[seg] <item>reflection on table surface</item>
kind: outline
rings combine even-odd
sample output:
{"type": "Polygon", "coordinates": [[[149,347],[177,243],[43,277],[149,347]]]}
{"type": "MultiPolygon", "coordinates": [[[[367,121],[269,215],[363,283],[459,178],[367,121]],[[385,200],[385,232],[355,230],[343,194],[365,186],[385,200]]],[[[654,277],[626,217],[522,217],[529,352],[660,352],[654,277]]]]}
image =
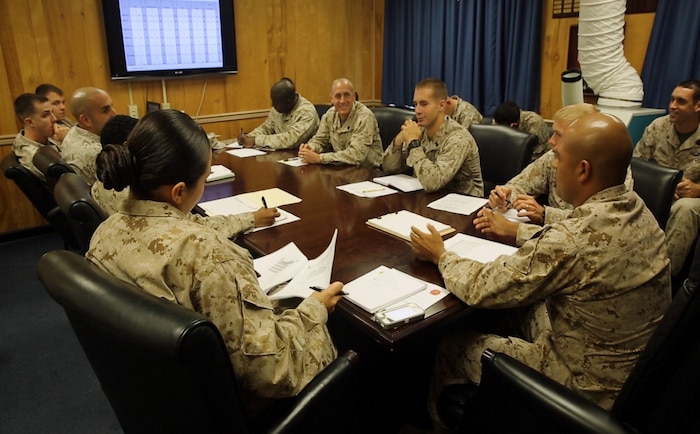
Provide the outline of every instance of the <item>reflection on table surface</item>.
{"type": "MultiPolygon", "coordinates": [[[[459,232],[480,236],[472,226],[474,215],[466,216],[427,208],[429,203],[445,195],[445,191],[430,193],[424,191],[393,194],[375,198],[362,198],[337,189],[339,185],[369,180],[382,174],[380,170],[353,166],[309,165],[294,168],[278,161],[295,155],[296,151],[274,151],[263,156],[240,158],[223,152],[215,153],[213,164],[222,164],[235,172],[235,179],[217,182],[206,187],[202,201],[206,201],[253,191],[277,187],[303,199],[300,203],[283,206],[285,210],[299,217],[298,221],[244,235],[237,241],[250,250],[254,256],[265,255],[293,241],[309,259],[316,257],[327,247],[334,230],[338,228],[338,234],[332,279],[347,283],[381,265],[398,269],[423,280],[444,286],[437,267],[430,263],[416,260],[407,242],[370,227],[365,223],[368,219],[405,209],[452,226],[459,232]]],[[[452,295],[448,296],[427,310],[424,320],[392,330],[385,330],[372,320],[372,316],[349,301],[341,301],[336,311],[347,316],[354,325],[390,349],[407,338],[459,318],[468,312],[468,307],[452,295]]]]}

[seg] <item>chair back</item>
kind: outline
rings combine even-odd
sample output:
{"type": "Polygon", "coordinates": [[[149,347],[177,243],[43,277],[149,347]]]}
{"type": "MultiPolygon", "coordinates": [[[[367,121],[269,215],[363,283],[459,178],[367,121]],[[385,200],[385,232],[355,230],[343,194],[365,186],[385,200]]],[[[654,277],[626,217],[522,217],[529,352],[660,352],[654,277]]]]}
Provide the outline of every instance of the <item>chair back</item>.
{"type": "Polygon", "coordinates": [[[318,115],[320,119],[324,114],[325,114],[332,105],[328,104],[314,104],[315,107],[318,115]]]}
{"type": "Polygon", "coordinates": [[[89,187],[85,181],[80,175],[73,173],[66,173],[59,178],[54,188],[54,198],[59,207],[68,220],[72,228],[79,245],[82,252],[86,252],[89,247],[89,243],[93,233],[97,228],[107,217],[107,216],[98,204],[93,199],[89,187]]]}
{"type": "Polygon", "coordinates": [[[696,255],[691,266],[691,276],[677,292],[672,303],[652,336],[617,398],[611,411],[616,416],[643,432],[700,432],[700,420],[695,413],[700,406],[700,324],[700,297],[697,289],[700,272],[700,241],[696,246],[696,255]]]}
{"type": "Polygon", "coordinates": [[[65,173],[75,173],[72,167],[65,162],[57,150],[50,146],[43,146],[38,149],[33,158],[32,161],[35,167],[42,173],[43,173],[50,187],[53,188],[56,184],[59,178],[65,173]]]}
{"type": "Polygon", "coordinates": [[[383,149],[386,149],[391,143],[401,129],[401,127],[406,120],[415,120],[415,112],[403,108],[395,107],[371,107],[377,121],[380,135],[382,142],[383,149]]]}
{"type": "Polygon", "coordinates": [[[476,142],[479,152],[482,175],[484,182],[484,194],[487,198],[491,190],[497,185],[502,185],[521,172],[531,161],[533,151],[538,141],[536,136],[503,125],[493,125],[473,124],[468,128],[476,142]]]}
{"type": "Polygon", "coordinates": [[[249,432],[229,357],[218,329],[202,315],[171,302],[153,296],[104,272],[81,256],[70,251],[52,251],[43,256],[38,263],[37,274],[50,295],[63,307],[74,331],[124,431],[129,433],[166,432],[180,433],[191,432],[249,432]]]}
{"type": "Polygon", "coordinates": [[[660,227],[664,229],[670,214],[670,208],[672,204],[676,187],[682,178],[683,174],[682,170],[674,169],[657,164],[654,162],[644,160],[640,158],[633,157],[631,161],[632,176],[634,181],[634,190],[644,201],[646,205],[658,221],[660,227]]]}
{"type": "Polygon", "coordinates": [[[62,213],[56,203],[51,192],[46,184],[21,164],[14,153],[10,152],[0,163],[3,172],[6,178],[11,179],[29,200],[33,206],[63,238],[66,248],[73,249],[78,249],[78,243],[75,237],[68,221],[62,213]]]}

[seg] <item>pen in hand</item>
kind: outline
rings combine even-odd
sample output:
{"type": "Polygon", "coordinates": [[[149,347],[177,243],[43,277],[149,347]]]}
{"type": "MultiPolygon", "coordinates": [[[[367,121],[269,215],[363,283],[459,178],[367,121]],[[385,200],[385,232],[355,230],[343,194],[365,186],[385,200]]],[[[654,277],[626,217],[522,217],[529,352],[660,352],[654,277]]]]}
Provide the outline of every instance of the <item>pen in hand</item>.
{"type": "MultiPolygon", "coordinates": [[[[310,290],[311,289],[317,292],[320,292],[324,290],[325,289],[317,286],[310,286],[310,290]]],[[[338,295],[344,296],[348,294],[347,293],[343,291],[340,291],[340,292],[335,295],[338,295]]]]}
{"type": "Polygon", "coordinates": [[[262,201],[264,208],[268,208],[266,200],[264,196],[260,199],[262,199],[262,201]]]}

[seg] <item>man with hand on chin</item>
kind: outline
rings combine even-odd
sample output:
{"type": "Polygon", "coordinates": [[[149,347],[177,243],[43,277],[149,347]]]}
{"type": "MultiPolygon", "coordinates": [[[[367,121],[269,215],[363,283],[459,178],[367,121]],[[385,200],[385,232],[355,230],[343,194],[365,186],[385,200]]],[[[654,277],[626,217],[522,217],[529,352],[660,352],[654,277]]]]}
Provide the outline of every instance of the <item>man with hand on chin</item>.
{"type": "Polygon", "coordinates": [[[408,119],[383,155],[382,167],[385,172],[390,173],[404,172],[411,168],[425,190],[429,192],[447,188],[456,192],[479,197],[483,197],[483,184],[478,149],[475,141],[468,130],[445,114],[446,101],[448,97],[445,83],[435,78],[429,78],[417,83],[414,93],[414,103],[417,122],[408,119]]]}

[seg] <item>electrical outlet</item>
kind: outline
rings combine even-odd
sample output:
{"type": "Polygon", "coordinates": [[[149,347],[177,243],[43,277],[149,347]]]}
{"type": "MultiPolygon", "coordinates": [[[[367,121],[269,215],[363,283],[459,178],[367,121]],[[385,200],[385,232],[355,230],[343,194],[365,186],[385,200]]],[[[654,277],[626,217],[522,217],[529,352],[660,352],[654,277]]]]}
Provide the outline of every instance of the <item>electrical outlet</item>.
{"type": "Polygon", "coordinates": [[[138,106],[134,104],[128,106],[129,114],[130,117],[137,119],[139,118],[138,111],[138,106]]]}
{"type": "Polygon", "coordinates": [[[171,108],[170,103],[166,102],[164,102],[161,104],[161,108],[164,110],[169,109],[171,108]]]}

